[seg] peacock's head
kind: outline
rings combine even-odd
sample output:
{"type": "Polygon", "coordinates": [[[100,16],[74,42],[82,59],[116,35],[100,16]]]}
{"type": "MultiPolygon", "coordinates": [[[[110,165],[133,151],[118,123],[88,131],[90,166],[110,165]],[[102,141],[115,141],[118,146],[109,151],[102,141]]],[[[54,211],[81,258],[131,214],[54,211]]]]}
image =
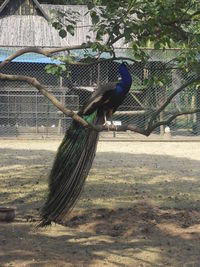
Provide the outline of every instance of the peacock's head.
{"type": "Polygon", "coordinates": [[[128,64],[126,62],[122,62],[119,67],[119,71],[120,75],[121,75],[128,72],[128,64]]]}

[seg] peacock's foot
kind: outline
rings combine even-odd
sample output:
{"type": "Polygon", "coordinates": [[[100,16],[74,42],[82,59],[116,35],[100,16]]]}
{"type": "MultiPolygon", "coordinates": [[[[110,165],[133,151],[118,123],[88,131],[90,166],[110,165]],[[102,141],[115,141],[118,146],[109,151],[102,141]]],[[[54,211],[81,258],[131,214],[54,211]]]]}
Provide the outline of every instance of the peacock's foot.
{"type": "Polygon", "coordinates": [[[105,122],[103,125],[103,126],[107,127],[108,131],[111,129],[109,129],[110,127],[110,122],[106,121],[105,122]]]}

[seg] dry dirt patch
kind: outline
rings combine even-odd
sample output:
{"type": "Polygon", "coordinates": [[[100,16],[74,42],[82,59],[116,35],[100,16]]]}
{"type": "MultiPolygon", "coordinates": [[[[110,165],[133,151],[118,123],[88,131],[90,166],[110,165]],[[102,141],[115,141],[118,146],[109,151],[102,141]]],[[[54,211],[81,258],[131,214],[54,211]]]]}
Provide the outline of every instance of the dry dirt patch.
{"type": "Polygon", "coordinates": [[[1,205],[14,205],[18,208],[15,223],[0,223],[0,266],[124,266],[200,266],[200,258],[199,254],[200,240],[200,156],[199,143],[159,143],[99,142],[97,154],[82,195],[73,212],[63,225],[57,225],[45,230],[35,230],[34,226],[38,216],[38,211],[42,204],[47,190],[47,179],[56,150],[59,145],[59,141],[0,141],[0,199],[1,205]]]}

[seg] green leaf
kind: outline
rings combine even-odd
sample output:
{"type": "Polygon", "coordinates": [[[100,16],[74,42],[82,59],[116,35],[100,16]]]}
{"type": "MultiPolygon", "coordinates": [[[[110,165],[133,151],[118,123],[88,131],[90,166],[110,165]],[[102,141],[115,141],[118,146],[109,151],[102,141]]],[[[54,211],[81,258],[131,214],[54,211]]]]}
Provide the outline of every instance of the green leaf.
{"type": "Polygon", "coordinates": [[[97,32],[96,36],[96,40],[99,41],[101,41],[103,38],[103,29],[100,28],[97,32]]]}
{"type": "Polygon", "coordinates": [[[88,10],[92,10],[90,9],[94,8],[94,3],[92,1],[87,4],[88,10]]]}
{"type": "Polygon", "coordinates": [[[146,77],[144,80],[144,84],[145,86],[148,85],[149,81],[146,77]]]}
{"type": "Polygon", "coordinates": [[[164,85],[164,84],[162,81],[158,81],[158,86],[163,87],[164,85]]]}
{"type": "Polygon", "coordinates": [[[59,32],[59,34],[61,38],[65,38],[67,36],[67,32],[63,29],[62,28],[59,32]]]}
{"type": "Polygon", "coordinates": [[[62,29],[62,25],[58,22],[53,22],[52,25],[56,30],[58,30],[62,29]]]}
{"type": "Polygon", "coordinates": [[[133,50],[137,52],[138,50],[138,46],[134,43],[132,46],[133,50]]]}
{"type": "Polygon", "coordinates": [[[62,71],[62,72],[66,71],[66,66],[64,65],[60,65],[60,67],[62,71]]]}
{"type": "Polygon", "coordinates": [[[67,28],[67,32],[69,32],[73,37],[75,32],[74,31],[74,26],[72,25],[67,25],[66,30],[67,28]]]}
{"type": "Polygon", "coordinates": [[[95,11],[91,11],[90,15],[91,15],[92,22],[93,24],[97,24],[99,21],[99,17],[95,11]]]}
{"type": "MultiPolygon", "coordinates": [[[[125,39],[129,41],[131,37],[132,32],[132,28],[125,27],[127,28],[124,29],[124,33],[125,39]]],[[[118,33],[119,31],[119,26],[118,28],[118,33]]]]}
{"type": "Polygon", "coordinates": [[[52,72],[52,65],[46,65],[45,68],[46,72],[49,74],[53,73],[52,72]]]}
{"type": "Polygon", "coordinates": [[[154,45],[154,49],[158,50],[159,48],[160,50],[161,44],[160,46],[160,42],[156,42],[154,45]]]}

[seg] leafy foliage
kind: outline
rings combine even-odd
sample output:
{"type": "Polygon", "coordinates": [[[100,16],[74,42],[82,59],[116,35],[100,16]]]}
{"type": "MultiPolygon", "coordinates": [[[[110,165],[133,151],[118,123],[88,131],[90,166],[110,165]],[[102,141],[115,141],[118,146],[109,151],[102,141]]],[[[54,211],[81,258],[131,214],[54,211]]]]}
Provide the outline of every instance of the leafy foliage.
{"type": "Polygon", "coordinates": [[[59,77],[60,76],[65,72],[66,75],[69,76],[71,72],[70,69],[70,64],[72,60],[72,58],[64,56],[59,56],[61,57],[56,57],[56,60],[59,62],[56,64],[52,64],[46,65],[45,69],[48,74],[50,74],[55,75],[59,77]]]}
{"type": "MultiPolygon", "coordinates": [[[[168,0],[164,1],[160,0],[155,0],[145,1],[139,0],[91,1],[76,1],[76,4],[82,3],[87,4],[89,13],[91,17],[92,23],[90,30],[96,33],[96,39],[91,41],[88,37],[88,43],[90,43],[93,51],[100,53],[105,52],[109,52],[115,57],[113,46],[117,41],[122,39],[132,50],[133,58],[138,61],[142,61],[145,65],[150,56],[141,48],[150,46],[157,50],[162,48],[163,52],[166,48],[177,47],[182,48],[182,52],[175,57],[173,61],[178,67],[186,72],[190,69],[196,73],[199,73],[200,46],[200,4],[199,0],[184,0],[178,1],[168,0]]],[[[65,38],[67,34],[73,35],[80,15],[78,12],[70,11],[66,14],[60,11],[54,11],[54,17],[53,26],[58,30],[61,37],[65,38]]],[[[161,87],[162,81],[156,81],[161,87]]],[[[63,1],[67,4],[74,1],[63,1]]]]}
{"type": "Polygon", "coordinates": [[[174,43],[183,48],[185,52],[178,59],[179,67],[187,69],[189,67],[197,71],[198,65],[198,59],[200,52],[200,4],[199,0],[186,0],[176,1],[168,0],[164,1],[160,0],[142,1],[123,0],[119,1],[104,1],[107,8],[95,6],[89,10],[92,18],[93,28],[96,32],[97,40],[102,40],[105,34],[109,37],[106,44],[110,48],[114,43],[123,38],[125,44],[131,44],[135,58],[146,62],[147,58],[144,52],[141,48],[145,46],[149,43],[153,44],[154,49],[164,49],[172,47],[174,43]]]}
{"type": "Polygon", "coordinates": [[[51,10],[52,18],[52,25],[55,29],[59,31],[59,33],[60,37],[64,38],[68,35],[66,34],[71,34],[73,37],[74,33],[76,24],[78,22],[79,14],[80,16],[79,12],[74,11],[70,9],[68,10],[67,15],[63,12],[60,10],[53,10],[55,9],[51,10]]]}
{"type": "MultiPolygon", "coordinates": [[[[91,0],[41,0],[39,1],[42,5],[43,3],[48,4],[52,4],[67,5],[80,5],[84,4],[85,5],[89,5],[91,4],[91,0]]],[[[93,2],[95,2],[95,4],[101,5],[102,3],[102,1],[101,0],[97,0],[93,2]]]]}

